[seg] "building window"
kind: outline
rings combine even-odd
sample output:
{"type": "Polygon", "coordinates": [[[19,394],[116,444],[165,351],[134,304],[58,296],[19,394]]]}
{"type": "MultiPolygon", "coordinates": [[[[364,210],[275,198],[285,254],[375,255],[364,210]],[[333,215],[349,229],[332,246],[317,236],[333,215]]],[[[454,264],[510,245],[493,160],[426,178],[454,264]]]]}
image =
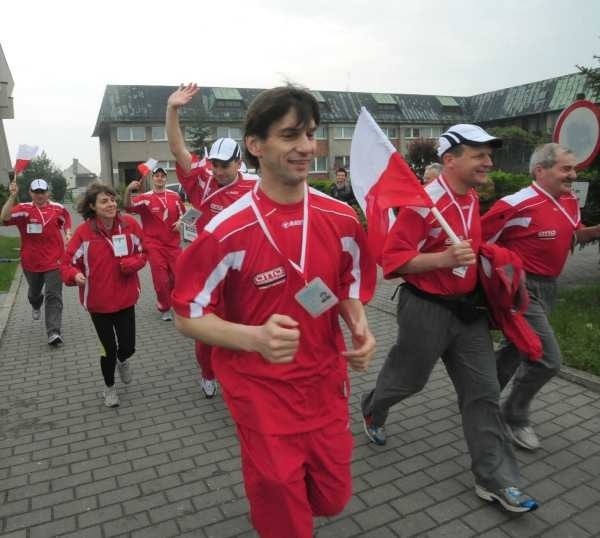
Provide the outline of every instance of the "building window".
{"type": "Polygon", "coordinates": [[[157,168],[162,168],[165,170],[175,170],[176,161],[167,160],[165,161],[158,161],[157,168]]]}
{"type": "Polygon", "coordinates": [[[397,139],[398,137],[398,129],[395,127],[383,127],[382,129],[388,139],[397,139]]]}
{"type": "Polygon", "coordinates": [[[421,128],[409,127],[408,128],[404,128],[404,138],[407,139],[419,138],[422,136],[421,133],[421,128]]]}
{"type": "Polygon", "coordinates": [[[421,133],[421,137],[434,139],[439,137],[441,133],[441,128],[436,126],[432,127],[428,127],[422,128],[420,129],[421,133]]]}
{"type": "Polygon", "coordinates": [[[311,164],[310,173],[328,173],[328,160],[327,156],[320,156],[314,158],[311,164]]]}
{"type": "Polygon", "coordinates": [[[350,167],[350,156],[348,155],[344,155],[342,156],[336,156],[334,160],[335,165],[335,169],[343,168],[347,170],[348,171],[350,167]]]}
{"type": "Polygon", "coordinates": [[[225,127],[217,127],[217,138],[231,138],[237,141],[241,141],[243,137],[242,129],[238,127],[225,127]]]}
{"type": "Polygon", "coordinates": [[[315,138],[318,140],[324,140],[328,139],[328,133],[327,126],[318,126],[315,132],[315,138]]]}
{"type": "Polygon", "coordinates": [[[338,139],[352,139],[354,130],[354,127],[335,127],[335,138],[338,139]]]}
{"type": "Polygon", "coordinates": [[[119,142],[134,141],[146,141],[146,131],[145,127],[137,126],[139,127],[117,127],[117,139],[119,142]]]}
{"type": "Polygon", "coordinates": [[[163,125],[159,126],[152,126],[151,139],[153,141],[165,141],[167,140],[165,127],[166,126],[163,125]]]}

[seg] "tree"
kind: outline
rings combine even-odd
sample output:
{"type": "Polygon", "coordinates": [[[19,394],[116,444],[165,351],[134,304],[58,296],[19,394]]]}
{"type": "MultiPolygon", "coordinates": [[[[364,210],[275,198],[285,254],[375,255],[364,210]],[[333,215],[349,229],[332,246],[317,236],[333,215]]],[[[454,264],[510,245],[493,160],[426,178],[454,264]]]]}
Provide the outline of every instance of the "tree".
{"type": "MultiPolygon", "coordinates": [[[[592,100],[600,100],[600,68],[593,68],[576,65],[579,71],[587,76],[588,88],[592,91],[593,95],[586,96],[592,100]]],[[[594,55],[593,57],[596,61],[600,62],[600,55],[594,55]]]]}
{"type": "Polygon", "coordinates": [[[488,129],[491,134],[503,140],[502,148],[495,150],[493,156],[494,168],[514,172],[526,172],[528,168],[529,159],[536,146],[551,141],[550,133],[533,133],[514,125],[499,127],[492,127],[488,129]]]}
{"type": "Polygon", "coordinates": [[[66,180],[62,174],[61,170],[51,161],[44,151],[39,156],[33,159],[27,169],[18,176],[17,181],[19,189],[19,202],[31,201],[29,194],[29,187],[32,180],[40,178],[48,182],[51,194],[53,200],[60,202],[64,200],[66,189],[66,180]]]}
{"type": "Polygon", "coordinates": [[[416,174],[422,177],[425,169],[430,163],[438,162],[438,158],[436,150],[437,141],[433,139],[418,138],[409,144],[407,150],[407,160],[410,166],[412,167],[416,174]]]}
{"type": "Polygon", "coordinates": [[[203,112],[201,111],[195,113],[191,123],[185,127],[186,139],[191,152],[202,156],[205,148],[212,139],[212,129],[206,122],[206,118],[203,112]]]}

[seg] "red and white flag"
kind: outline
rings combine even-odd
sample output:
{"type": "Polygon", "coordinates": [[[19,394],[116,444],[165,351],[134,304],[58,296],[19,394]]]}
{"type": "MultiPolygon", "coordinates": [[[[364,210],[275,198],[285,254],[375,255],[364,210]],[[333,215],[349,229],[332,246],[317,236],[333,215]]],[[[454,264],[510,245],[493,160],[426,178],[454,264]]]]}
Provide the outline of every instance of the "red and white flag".
{"type": "Polygon", "coordinates": [[[431,208],[433,203],[416,176],[402,156],[392,144],[367,110],[362,107],[354,132],[351,145],[350,168],[353,192],[367,219],[369,241],[379,261],[386,236],[395,219],[392,208],[397,208],[409,205],[431,208]]]}
{"type": "Polygon", "coordinates": [[[14,165],[15,176],[25,170],[29,165],[32,159],[36,157],[39,150],[39,146],[19,145],[17,151],[15,166],[14,165]]]}
{"type": "Polygon", "coordinates": [[[143,178],[151,172],[157,167],[158,163],[159,162],[155,159],[151,158],[146,161],[147,162],[142,163],[137,166],[137,169],[143,178]]]}

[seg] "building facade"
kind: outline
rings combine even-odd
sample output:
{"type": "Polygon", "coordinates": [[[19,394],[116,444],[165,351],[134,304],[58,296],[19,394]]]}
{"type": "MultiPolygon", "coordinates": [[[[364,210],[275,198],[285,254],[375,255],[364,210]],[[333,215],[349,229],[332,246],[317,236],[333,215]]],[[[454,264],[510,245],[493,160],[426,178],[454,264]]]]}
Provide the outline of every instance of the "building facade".
{"type": "Polygon", "coordinates": [[[9,173],[12,169],[10,155],[6,136],[3,123],[5,119],[14,119],[13,99],[12,94],[14,86],[14,82],[7,62],[0,44],[0,184],[7,186],[9,182],[9,173]]]}
{"type": "MultiPolygon", "coordinates": [[[[321,123],[316,133],[317,151],[312,167],[311,179],[326,179],[334,177],[337,167],[349,168],[350,148],[354,125],[363,106],[369,110],[395,146],[404,154],[411,141],[420,138],[435,139],[451,124],[472,122],[487,127],[493,126],[516,125],[530,132],[550,133],[561,110],[587,90],[586,75],[572,74],[468,97],[452,96],[325,91],[311,91],[321,106],[321,123]]],[[[106,87],[93,135],[99,138],[101,162],[101,178],[116,185],[138,178],[136,165],[154,157],[168,173],[170,181],[175,181],[175,163],[167,145],[164,122],[167,98],[177,88],[170,86],[110,86],[106,87]]],[[[228,136],[242,142],[244,117],[249,104],[262,89],[207,87],[201,89],[188,106],[182,109],[181,120],[186,129],[186,138],[190,138],[188,128],[200,124],[209,127],[211,139],[228,136]]]]}

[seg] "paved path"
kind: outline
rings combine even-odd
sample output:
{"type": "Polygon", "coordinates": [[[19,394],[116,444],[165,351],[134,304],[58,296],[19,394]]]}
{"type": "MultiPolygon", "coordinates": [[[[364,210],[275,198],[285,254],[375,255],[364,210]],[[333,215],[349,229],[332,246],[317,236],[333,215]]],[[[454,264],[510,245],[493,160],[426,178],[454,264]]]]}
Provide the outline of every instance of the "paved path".
{"type": "MultiPolygon", "coordinates": [[[[196,536],[205,538],[252,537],[243,490],[237,442],[229,415],[221,399],[203,400],[195,381],[196,371],[191,342],[178,334],[171,323],[162,322],[153,308],[154,298],[147,269],[143,272],[144,293],[137,312],[138,346],[133,362],[136,376],[131,386],[120,387],[121,408],[108,410],[101,403],[100,347],[88,315],[80,308],[74,288],[65,289],[65,345],[60,351],[47,348],[42,322],[32,322],[24,284],[20,287],[0,348],[0,537],[39,538],[66,536],[79,538],[196,536]]],[[[396,333],[390,296],[391,284],[384,284],[368,313],[379,344],[378,357],[367,375],[353,375],[352,411],[356,445],[353,464],[354,496],[344,513],[335,519],[318,521],[317,538],[425,536],[430,537],[592,537],[600,534],[600,395],[560,378],[550,383],[537,400],[533,417],[544,446],[536,455],[518,452],[528,490],[544,503],[539,511],[522,516],[510,516],[476,498],[452,386],[439,366],[423,392],[393,409],[388,424],[389,443],[385,448],[367,444],[359,421],[358,400],[361,390],[370,388],[396,333]]],[[[572,259],[588,260],[592,278],[600,277],[597,251],[588,248],[572,259]]]]}

